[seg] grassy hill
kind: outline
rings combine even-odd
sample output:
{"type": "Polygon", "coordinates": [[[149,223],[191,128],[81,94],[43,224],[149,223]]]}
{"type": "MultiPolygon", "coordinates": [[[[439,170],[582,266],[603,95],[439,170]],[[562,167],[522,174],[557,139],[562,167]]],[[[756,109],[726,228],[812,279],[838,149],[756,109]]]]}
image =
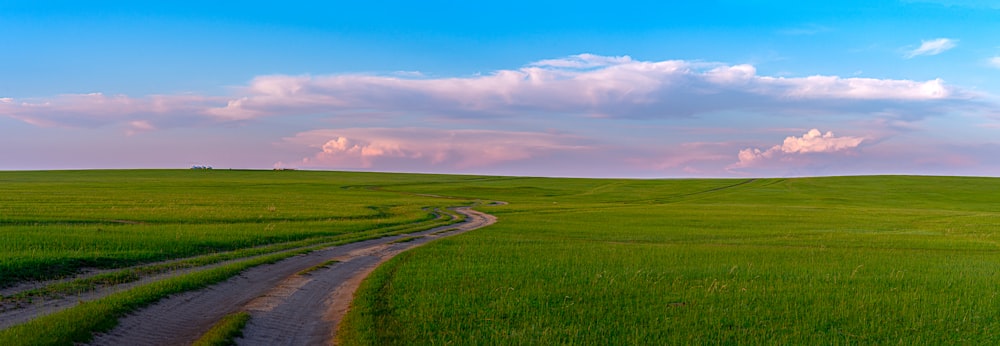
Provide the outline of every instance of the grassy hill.
{"type": "Polygon", "coordinates": [[[711,180],[605,180],[529,178],[470,183],[388,186],[384,189],[509,201],[507,206],[480,208],[499,217],[500,222],[492,227],[407,252],[377,270],[363,286],[342,332],[345,341],[378,344],[440,343],[535,344],[647,344],[782,343],[797,344],[884,343],[927,344],[956,343],[990,344],[1000,340],[1000,219],[1000,178],[874,176],[789,179],[711,180]]]}
{"type": "Polygon", "coordinates": [[[994,344],[1000,339],[1000,178],[886,176],[774,179],[610,180],[289,171],[142,170],[120,171],[0,172],[0,286],[60,277],[95,268],[114,268],[174,259],[217,260],[397,233],[438,223],[433,210],[483,200],[507,201],[509,205],[477,207],[500,218],[496,225],[429,244],[399,256],[379,268],[366,280],[341,328],[342,341],[349,344],[670,344],[743,343],[834,344],[847,343],[994,344]]]}

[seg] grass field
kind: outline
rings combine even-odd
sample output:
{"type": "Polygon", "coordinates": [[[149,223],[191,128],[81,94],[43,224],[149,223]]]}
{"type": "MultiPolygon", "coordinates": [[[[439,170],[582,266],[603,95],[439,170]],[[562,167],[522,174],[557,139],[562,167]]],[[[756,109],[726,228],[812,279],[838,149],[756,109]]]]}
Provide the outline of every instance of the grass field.
{"type": "MultiPolygon", "coordinates": [[[[207,258],[275,253],[275,249],[294,249],[379,235],[412,225],[438,222],[431,210],[481,200],[508,201],[509,205],[477,207],[500,218],[498,224],[405,252],[376,270],[363,284],[339,334],[345,344],[703,344],[707,343],[864,344],[996,344],[1000,337],[1000,179],[982,178],[889,176],[785,179],[627,180],[565,179],[290,171],[141,171],[0,172],[0,286],[70,275],[90,268],[114,268],[174,259],[197,262],[207,258]]],[[[203,287],[184,277],[114,296],[53,317],[52,321],[0,331],[0,340],[17,340],[85,318],[106,330],[116,316],[178,290],[203,287]]],[[[204,284],[221,280],[248,266],[272,260],[265,257],[204,272],[204,284]]],[[[52,341],[64,344],[86,339],[86,330],[52,341]]]]}
{"type": "Polygon", "coordinates": [[[363,285],[339,335],[348,344],[456,343],[461,344],[890,344],[996,344],[1000,336],[1000,179],[937,177],[841,177],[833,178],[734,180],[641,180],[523,179],[488,182],[387,186],[383,189],[509,201],[510,205],[480,208],[501,220],[490,228],[451,238],[403,254],[375,271],[363,285]]]}
{"type": "MultiPolygon", "coordinates": [[[[336,173],[251,171],[153,171],[0,172],[0,288],[25,280],[53,278],[72,274],[83,268],[111,268],[324,236],[347,236],[363,231],[430,220],[434,217],[426,208],[444,207],[457,203],[433,198],[375,191],[365,187],[386,182],[432,182],[442,177],[336,173]]],[[[448,177],[450,182],[464,177],[448,177]]]]}
{"type": "Polygon", "coordinates": [[[0,345],[73,344],[89,341],[93,332],[108,331],[119,317],[176,293],[201,288],[227,279],[251,267],[269,263],[330,246],[430,229],[462,220],[444,207],[469,204],[473,201],[379,191],[377,185],[482,179],[477,177],[320,172],[174,170],[145,170],[137,171],[90,171],[0,172],[0,290],[0,326],[0,345]],[[25,322],[17,314],[45,301],[61,300],[72,305],[78,294],[101,291],[101,295],[25,322]],[[161,277],[130,289],[129,284],[156,275],[161,277]],[[69,280],[35,281],[77,276],[69,280]]]}

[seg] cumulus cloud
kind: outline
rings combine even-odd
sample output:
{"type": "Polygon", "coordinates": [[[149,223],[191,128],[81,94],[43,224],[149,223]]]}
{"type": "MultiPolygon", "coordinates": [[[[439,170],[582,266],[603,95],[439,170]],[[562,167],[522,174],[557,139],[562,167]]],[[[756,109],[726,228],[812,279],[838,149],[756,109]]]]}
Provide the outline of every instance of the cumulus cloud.
{"type": "Polygon", "coordinates": [[[424,170],[432,170],[436,167],[450,169],[464,169],[486,167],[506,162],[535,158],[558,152],[589,150],[585,139],[569,135],[548,133],[461,129],[463,130],[447,130],[424,128],[346,128],[342,129],[326,129],[307,131],[285,139],[286,143],[313,148],[314,155],[302,159],[300,165],[308,167],[344,169],[353,168],[391,168],[404,166],[424,170]]]}
{"type": "Polygon", "coordinates": [[[921,46],[904,54],[906,58],[911,58],[924,55],[937,55],[953,48],[957,46],[957,40],[946,38],[936,38],[938,39],[926,40],[921,40],[921,46]]]}
{"type": "Polygon", "coordinates": [[[0,114],[44,126],[99,126],[115,123],[125,126],[136,121],[145,121],[153,128],[251,120],[271,116],[322,115],[335,117],[364,112],[396,115],[464,118],[563,116],[615,118],[673,118],[707,115],[719,112],[752,112],[793,116],[824,114],[898,114],[902,117],[919,118],[952,111],[956,104],[971,105],[982,103],[973,93],[947,85],[940,79],[922,81],[831,76],[783,77],[759,75],[754,66],[745,64],[732,65],[678,60],[642,61],[626,56],[615,57],[582,54],[563,58],[538,61],[517,69],[501,70],[485,75],[445,78],[426,78],[356,74],[352,75],[301,76],[279,75],[259,76],[227,96],[177,95],[155,95],[140,97],[101,94],[65,95],[44,99],[6,99],[0,102],[0,114]]]}
{"type": "Polygon", "coordinates": [[[748,148],[738,151],[738,162],[730,167],[735,168],[750,167],[763,162],[774,159],[786,160],[796,155],[814,153],[831,153],[840,152],[858,147],[866,139],[862,137],[836,136],[830,131],[823,133],[817,129],[812,129],[800,137],[790,136],[785,138],[783,143],[764,150],[757,148],[748,148]]]}

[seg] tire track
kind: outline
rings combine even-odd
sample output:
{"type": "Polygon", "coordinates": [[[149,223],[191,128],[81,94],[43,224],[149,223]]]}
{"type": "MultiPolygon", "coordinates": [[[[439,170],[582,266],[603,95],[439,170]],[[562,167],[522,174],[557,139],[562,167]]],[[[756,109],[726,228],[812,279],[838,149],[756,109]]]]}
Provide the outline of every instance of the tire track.
{"type": "MultiPolygon", "coordinates": [[[[314,242],[308,239],[272,244],[255,247],[169,260],[116,269],[102,270],[95,270],[66,279],[24,283],[0,291],[0,330],[43,316],[71,308],[82,302],[92,301],[147,284],[199,271],[207,270],[238,262],[276,254],[298,251],[305,249],[322,247],[324,242],[330,244],[344,239],[337,239],[346,235],[324,237],[327,240],[314,242]],[[90,281],[103,274],[126,274],[128,278],[100,281],[90,281]],[[83,282],[80,286],[62,291],[44,291],[51,287],[83,282]],[[25,297],[16,296],[34,290],[38,290],[32,295],[25,297]],[[244,251],[252,252],[240,255],[244,251]]],[[[381,232],[391,232],[395,227],[420,226],[421,222],[408,225],[400,225],[374,229],[381,232]]],[[[435,210],[436,219],[428,222],[451,218],[448,214],[435,210]]]]}
{"type": "Polygon", "coordinates": [[[186,345],[193,342],[224,316],[239,311],[248,311],[252,316],[239,343],[249,345],[288,345],[328,343],[333,340],[334,331],[360,281],[379,264],[402,251],[421,245],[439,237],[456,234],[486,226],[496,221],[493,216],[462,207],[452,209],[466,216],[466,221],[425,231],[359,242],[328,248],[289,258],[274,264],[250,268],[238,276],[206,289],[187,292],[170,297],[121,319],[117,327],[110,332],[98,335],[92,340],[92,345],[186,345]],[[341,261],[328,268],[316,270],[306,274],[298,274],[303,270],[330,260],[341,261]],[[408,237],[419,237],[410,241],[393,243],[408,237]]]}

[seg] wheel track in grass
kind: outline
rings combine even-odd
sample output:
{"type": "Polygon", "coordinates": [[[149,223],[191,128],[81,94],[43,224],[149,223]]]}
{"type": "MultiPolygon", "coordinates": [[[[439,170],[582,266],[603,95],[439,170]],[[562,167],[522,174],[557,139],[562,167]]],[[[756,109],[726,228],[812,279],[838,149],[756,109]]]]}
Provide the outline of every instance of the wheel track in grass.
{"type": "Polygon", "coordinates": [[[92,345],[173,345],[190,344],[226,315],[241,311],[249,311],[251,318],[237,342],[244,345],[281,345],[322,344],[331,342],[340,320],[346,312],[354,293],[362,279],[381,263],[401,252],[424,244],[438,238],[457,234],[487,226],[495,222],[496,217],[464,207],[451,209],[467,217],[465,221],[424,231],[370,240],[333,247],[286,259],[274,264],[258,266],[245,271],[238,276],[205,289],[177,294],[120,319],[116,328],[95,338],[92,345]],[[326,268],[314,268],[332,260],[339,261],[326,268]],[[404,242],[397,241],[406,238],[413,238],[404,242]]]}
{"type": "MultiPolygon", "coordinates": [[[[9,302],[10,298],[21,295],[25,292],[34,291],[59,284],[82,280],[103,274],[132,270],[146,271],[150,267],[167,267],[185,262],[233,253],[250,249],[263,249],[290,244],[300,243],[311,239],[322,238],[347,238],[352,233],[341,234],[272,243],[250,247],[187,257],[170,259],[121,267],[102,269],[87,267],[78,269],[76,274],[72,274],[61,278],[40,280],[27,280],[19,282],[0,288],[0,321],[2,321],[2,312],[10,308],[4,304],[9,302]]],[[[388,230],[413,226],[421,222],[415,222],[384,226],[377,229],[388,230]]],[[[308,221],[352,219],[358,219],[347,217],[327,217],[325,218],[301,219],[297,221],[308,221]]],[[[438,210],[430,210],[426,207],[425,210],[430,211],[435,215],[435,220],[428,220],[422,222],[431,222],[448,216],[443,214],[438,210]]],[[[127,223],[145,224],[145,222],[130,221],[127,223]]],[[[108,220],[103,222],[118,222],[122,220],[108,220]]],[[[296,221],[295,220],[285,219],[281,221],[296,221]]]]}
{"type": "MultiPolygon", "coordinates": [[[[353,233],[272,244],[256,247],[158,262],[117,269],[101,270],[93,270],[70,278],[37,282],[26,282],[0,290],[0,330],[46,315],[70,308],[82,302],[91,301],[146,284],[194,272],[216,268],[229,264],[275,254],[292,252],[310,248],[322,248],[359,240],[353,233]],[[92,283],[92,287],[81,289],[66,289],[59,291],[53,287],[92,280],[102,275],[114,275],[118,274],[129,277],[113,283],[108,282],[92,283]],[[252,251],[241,255],[240,251],[252,251]]],[[[360,233],[363,237],[379,237],[398,234],[419,227],[428,227],[434,223],[443,222],[447,218],[454,220],[454,215],[435,210],[436,218],[416,223],[398,225],[372,230],[370,234],[360,233]]]]}
{"type": "Polygon", "coordinates": [[[686,197],[712,193],[724,190],[732,189],[738,187],[742,185],[749,184],[758,180],[756,179],[747,179],[733,184],[722,186],[700,191],[679,195],[681,197],[686,197]]]}
{"type": "MultiPolygon", "coordinates": [[[[729,193],[741,188],[770,186],[785,181],[786,179],[754,179],[741,180],[735,183],[692,192],[673,195],[657,198],[630,200],[628,204],[618,204],[608,203],[608,205],[594,206],[590,206],[584,211],[586,212],[602,210],[601,211],[624,209],[628,209],[651,204],[666,205],[694,201],[700,199],[712,197],[719,193],[729,193]],[[766,180],[763,185],[750,185],[761,180],[766,180]]],[[[558,209],[544,210],[514,211],[509,213],[518,213],[529,212],[537,215],[550,214],[556,214],[565,215],[568,210],[558,209]]],[[[605,185],[597,187],[600,188],[605,185]]]]}

